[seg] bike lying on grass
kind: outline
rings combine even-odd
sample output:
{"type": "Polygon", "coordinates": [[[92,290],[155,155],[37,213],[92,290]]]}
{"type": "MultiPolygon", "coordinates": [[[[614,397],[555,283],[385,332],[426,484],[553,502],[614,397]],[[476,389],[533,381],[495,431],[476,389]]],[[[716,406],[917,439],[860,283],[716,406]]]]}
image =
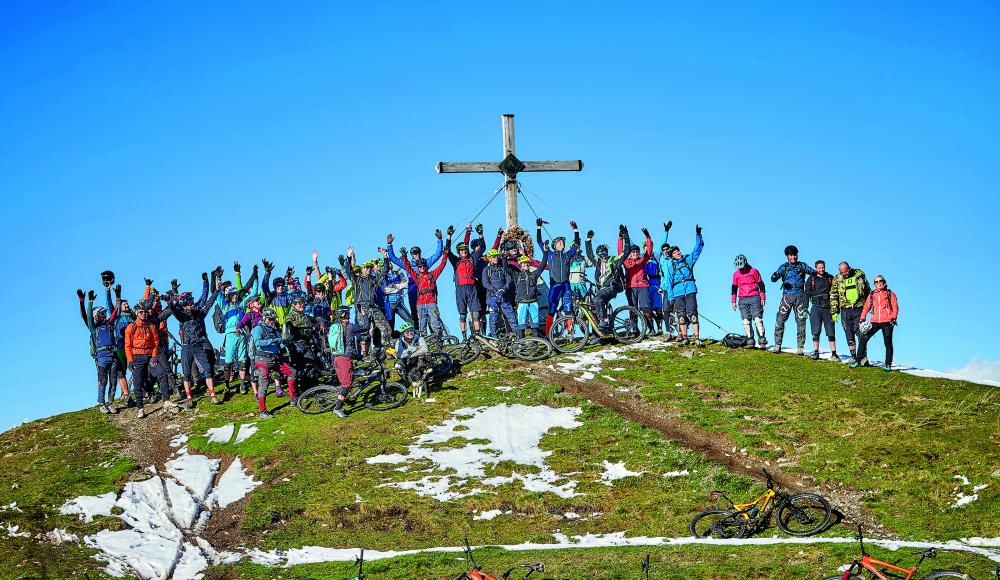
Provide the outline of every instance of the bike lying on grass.
{"type": "MultiPolygon", "coordinates": [[[[465,540],[465,555],[472,564],[472,568],[458,576],[456,580],[509,580],[511,575],[518,567],[511,568],[502,575],[498,577],[482,571],[482,567],[477,564],[467,538],[465,540]]],[[[537,572],[540,573],[544,572],[544,565],[540,563],[528,563],[518,566],[526,569],[527,573],[521,577],[522,580],[528,578],[537,572]]]]}
{"type": "Polygon", "coordinates": [[[504,332],[495,338],[491,338],[480,334],[475,334],[474,338],[484,346],[496,353],[508,358],[513,358],[524,361],[538,361],[549,357],[552,353],[552,346],[547,340],[537,337],[527,337],[519,339],[513,332],[504,332]]]}
{"type": "MultiPolygon", "coordinates": [[[[936,549],[930,548],[913,552],[914,555],[921,557],[913,568],[904,568],[871,558],[864,549],[862,527],[858,525],[858,540],[860,544],[862,558],[854,560],[846,571],[841,574],[824,578],[824,580],[861,580],[868,578],[883,580],[895,579],[912,580],[923,561],[928,558],[936,558],[936,549]],[[868,575],[863,575],[867,569],[868,575]]],[[[921,580],[930,580],[949,577],[973,580],[970,575],[951,570],[935,570],[921,577],[921,580]]],[[[1000,580],[1000,568],[996,574],[1000,580]]]]}
{"type": "MultiPolygon", "coordinates": [[[[354,405],[360,399],[367,408],[378,411],[387,411],[398,407],[406,402],[408,395],[407,387],[399,382],[388,380],[393,369],[384,367],[381,349],[376,349],[367,360],[359,362],[354,371],[354,379],[345,401],[345,405],[354,405]]],[[[336,404],[340,390],[339,386],[319,385],[305,391],[298,396],[297,407],[305,414],[317,414],[333,410],[336,404]]]]}
{"type": "Polygon", "coordinates": [[[832,508],[828,501],[818,494],[804,493],[789,495],[776,486],[772,476],[767,470],[762,470],[767,479],[767,490],[751,502],[739,504],[735,503],[722,491],[713,490],[710,495],[714,501],[723,498],[731,505],[729,510],[717,509],[702,511],[691,522],[689,528],[693,536],[700,538],[715,538],[728,539],[745,537],[764,527],[774,510],[777,526],[786,533],[795,536],[809,536],[825,530],[831,520],[832,508]]]}

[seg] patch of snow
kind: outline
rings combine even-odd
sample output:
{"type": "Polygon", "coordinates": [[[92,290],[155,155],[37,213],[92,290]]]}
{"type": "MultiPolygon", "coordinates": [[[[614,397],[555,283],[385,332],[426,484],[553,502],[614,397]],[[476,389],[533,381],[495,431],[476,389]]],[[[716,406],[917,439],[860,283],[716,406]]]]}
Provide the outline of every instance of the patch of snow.
{"type": "Polygon", "coordinates": [[[255,423],[251,423],[247,424],[243,424],[239,426],[239,429],[233,444],[237,444],[241,443],[257,432],[258,428],[255,423]]]}
{"type": "Polygon", "coordinates": [[[515,387],[507,386],[497,386],[496,385],[495,390],[502,392],[507,392],[511,391],[515,387]]]}
{"type": "Polygon", "coordinates": [[[12,525],[8,523],[3,525],[6,527],[0,528],[0,531],[4,531],[8,537],[14,538],[15,537],[22,537],[26,538],[31,537],[31,534],[25,532],[21,532],[19,526],[15,525],[12,525]]]}
{"type": "Polygon", "coordinates": [[[228,424],[215,428],[211,428],[206,431],[206,435],[208,438],[208,443],[228,443],[233,436],[235,428],[234,423],[228,423],[228,424]]]}
{"type": "Polygon", "coordinates": [[[605,460],[603,463],[604,472],[600,475],[600,482],[608,486],[613,485],[613,482],[624,478],[640,476],[646,472],[634,472],[627,469],[624,462],[614,463],[605,460]]]}
{"type": "Polygon", "coordinates": [[[960,541],[971,546],[988,547],[993,547],[1000,548],[1000,537],[990,538],[973,537],[969,538],[964,538],[960,541]]]}
{"type": "Polygon", "coordinates": [[[956,497],[956,501],[952,505],[951,507],[956,508],[961,507],[968,504],[978,500],[978,494],[964,495],[963,493],[959,492],[956,497]]]}
{"type": "Polygon", "coordinates": [[[661,477],[671,478],[680,477],[689,475],[689,471],[685,469],[685,470],[665,472],[661,477]]]}
{"type": "Polygon", "coordinates": [[[977,493],[989,487],[989,485],[987,484],[982,484],[974,486],[972,492],[977,493]]]}
{"type": "Polygon", "coordinates": [[[165,466],[168,474],[191,491],[197,500],[202,501],[207,497],[219,466],[219,460],[200,455],[185,454],[175,459],[166,462],[165,466]]]}
{"type": "Polygon", "coordinates": [[[181,434],[174,436],[170,442],[170,446],[176,448],[181,447],[187,444],[188,440],[188,436],[185,434],[181,434]]]}
{"type": "Polygon", "coordinates": [[[0,512],[4,511],[23,512],[17,505],[16,501],[6,505],[0,505],[0,512]]]}
{"type": "Polygon", "coordinates": [[[82,496],[68,501],[60,507],[60,513],[65,515],[76,514],[80,515],[84,522],[90,523],[95,516],[111,516],[111,510],[114,506],[117,499],[117,494],[111,492],[97,496],[82,496]]]}
{"type": "Polygon", "coordinates": [[[966,476],[962,475],[955,475],[954,478],[955,479],[960,481],[962,485],[969,485],[970,481],[966,476]]]}
{"type": "Polygon", "coordinates": [[[212,499],[220,508],[224,508],[243,498],[251,491],[262,484],[246,473],[242,465],[241,460],[238,456],[221,477],[218,484],[212,494],[212,499]]]}
{"type": "Polygon", "coordinates": [[[285,431],[283,430],[277,430],[273,432],[273,434],[278,435],[285,435],[285,431]]]}
{"type": "Polygon", "coordinates": [[[386,483],[382,485],[413,490],[420,495],[431,496],[443,502],[485,492],[481,489],[464,492],[458,490],[469,483],[477,482],[490,486],[497,486],[519,480],[526,490],[548,492],[567,498],[579,495],[575,491],[576,482],[559,475],[546,466],[545,459],[552,453],[539,449],[541,438],[553,428],[571,429],[583,425],[575,419],[581,414],[580,408],[554,408],[543,406],[508,405],[504,404],[490,407],[464,408],[453,412],[454,417],[432,428],[429,433],[418,436],[405,454],[386,454],[367,459],[368,464],[396,464],[428,461],[434,468],[449,475],[430,475],[416,481],[386,483]],[[484,480],[486,466],[495,466],[503,461],[539,469],[538,473],[512,473],[509,477],[499,476],[484,480]],[[433,448],[437,445],[457,438],[469,441],[486,440],[486,443],[470,443],[461,447],[433,448]]]}
{"type": "Polygon", "coordinates": [[[49,542],[55,544],[59,544],[67,542],[77,542],[79,538],[74,534],[68,532],[64,529],[60,528],[56,528],[44,535],[44,539],[49,542]]]}
{"type": "Polygon", "coordinates": [[[473,519],[477,521],[487,521],[492,520],[501,515],[510,515],[513,511],[502,511],[498,509],[494,509],[474,515],[473,519]]]}

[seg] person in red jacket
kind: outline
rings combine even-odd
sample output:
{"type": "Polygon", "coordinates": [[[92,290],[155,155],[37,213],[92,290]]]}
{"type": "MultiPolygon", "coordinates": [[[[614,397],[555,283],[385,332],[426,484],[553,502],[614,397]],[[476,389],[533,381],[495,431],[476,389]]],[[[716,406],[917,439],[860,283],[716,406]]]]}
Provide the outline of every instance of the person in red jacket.
{"type": "Polygon", "coordinates": [[[477,247],[470,252],[469,243],[473,227],[471,223],[465,228],[464,242],[459,242],[456,248],[457,255],[451,251],[452,237],[456,230],[451,224],[447,229],[447,238],[445,242],[445,254],[455,270],[456,292],[456,299],[459,317],[459,326],[464,339],[467,334],[467,316],[471,319],[474,332],[478,334],[481,330],[480,318],[481,306],[477,289],[476,265],[482,257],[485,250],[485,241],[480,233],[477,247]]]}
{"type": "Polygon", "coordinates": [[[438,290],[436,281],[443,271],[448,261],[440,260],[434,270],[429,270],[426,259],[420,258],[412,266],[404,248],[401,252],[401,259],[410,278],[416,281],[418,290],[417,305],[420,335],[426,335],[428,325],[433,333],[439,332],[442,327],[437,301],[438,290]]]}
{"type": "Polygon", "coordinates": [[[653,242],[647,228],[642,229],[645,239],[644,250],[641,256],[639,246],[631,244],[627,228],[623,225],[619,225],[619,254],[626,256],[624,260],[626,296],[629,305],[638,308],[644,315],[647,329],[653,329],[651,302],[649,296],[649,282],[645,269],[646,264],[652,258],[653,242]]]}
{"type": "Polygon", "coordinates": [[[872,315],[870,326],[867,330],[862,332],[860,343],[857,355],[857,361],[850,367],[869,366],[867,355],[867,346],[870,339],[878,332],[882,332],[886,354],[883,369],[887,371],[892,371],[893,349],[892,337],[899,313],[897,298],[894,292],[888,288],[886,280],[881,274],[874,278],[874,291],[870,293],[865,301],[861,315],[861,326],[864,327],[869,311],[872,315]]]}

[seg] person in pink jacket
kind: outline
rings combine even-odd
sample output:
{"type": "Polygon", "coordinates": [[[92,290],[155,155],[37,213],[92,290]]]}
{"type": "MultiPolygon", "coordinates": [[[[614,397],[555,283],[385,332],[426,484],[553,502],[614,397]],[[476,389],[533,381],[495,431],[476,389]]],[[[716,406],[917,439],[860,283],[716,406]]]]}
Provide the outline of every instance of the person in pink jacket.
{"type": "Polygon", "coordinates": [[[764,283],[758,270],[749,265],[745,256],[741,254],[734,259],[735,271],[732,278],[731,298],[733,311],[739,309],[746,335],[749,340],[748,344],[752,344],[754,339],[754,327],[756,327],[757,335],[757,344],[762,350],[767,344],[763,321],[763,311],[766,300],[766,293],[764,283]]]}
{"type": "Polygon", "coordinates": [[[875,290],[866,298],[861,315],[862,327],[866,326],[865,322],[869,313],[871,313],[871,324],[867,331],[862,333],[856,363],[851,365],[851,369],[860,366],[870,366],[866,355],[868,342],[877,332],[882,331],[886,353],[884,367],[885,372],[892,370],[893,351],[892,335],[896,324],[899,312],[896,294],[888,288],[886,280],[882,275],[877,275],[873,281],[875,290]]]}

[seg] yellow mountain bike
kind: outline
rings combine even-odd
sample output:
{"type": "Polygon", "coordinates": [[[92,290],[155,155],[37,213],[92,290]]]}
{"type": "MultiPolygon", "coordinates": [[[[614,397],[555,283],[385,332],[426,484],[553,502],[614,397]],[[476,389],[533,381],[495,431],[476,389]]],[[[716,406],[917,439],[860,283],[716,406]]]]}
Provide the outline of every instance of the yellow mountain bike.
{"type": "Polygon", "coordinates": [[[559,314],[553,321],[548,332],[548,339],[556,350],[563,353],[572,353],[580,350],[590,343],[592,335],[602,339],[614,338],[622,344],[634,344],[645,338],[647,331],[645,317],[639,309],[632,306],[621,306],[612,310],[609,305],[605,305],[605,312],[599,313],[593,302],[594,284],[584,276],[583,280],[588,286],[588,290],[583,300],[573,300],[573,312],[559,314]]]}
{"type": "Polygon", "coordinates": [[[778,527],[787,534],[795,536],[810,536],[826,529],[831,519],[832,508],[828,501],[818,494],[804,493],[789,495],[776,486],[771,475],[767,470],[762,470],[767,480],[767,490],[750,503],[734,503],[721,491],[712,491],[710,496],[715,500],[723,497],[730,505],[731,510],[714,509],[701,512],[690,522],[689,529],[693,536],[700,538],[711,537],[725,539],[745,537],[764,527],[773,510],[778,527]]]}

